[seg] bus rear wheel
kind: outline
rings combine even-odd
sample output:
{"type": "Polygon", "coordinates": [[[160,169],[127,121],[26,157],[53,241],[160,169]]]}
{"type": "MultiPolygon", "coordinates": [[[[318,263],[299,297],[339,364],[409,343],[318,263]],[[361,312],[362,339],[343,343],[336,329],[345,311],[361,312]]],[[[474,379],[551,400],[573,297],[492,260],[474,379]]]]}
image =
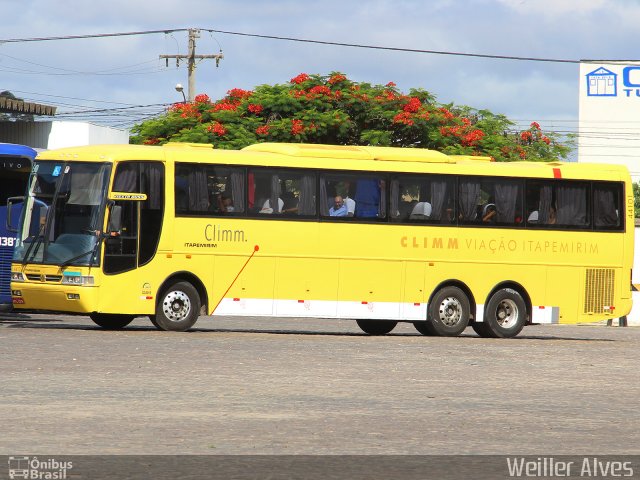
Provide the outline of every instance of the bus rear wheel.
{"type": "Polygon", "coordinates": [[[383,335],[387,334],[393,330],[397,324],[397,321],[385,320],[376,320],[360,319],[356,321],[362,331],[370,335],[383,335]]]}
{"type": "Polygon", "coordinates": [[[156,314],[151,320],[158,329],[166,331],[186,331],[194,325],[198,318],[200,310],[200,300],[198,292],[190,283],[181,281],[172,284],[165,288],[156,307],[156,314]]]}
{"type": "Polygon", "coordinates": [[[423,327],[432,335],[445,336],[457,336],[461,334],[468,325],[470,316],[470,303],[468,297],[460,288],[454,286],[450,286],[438,290],[429,303],[427,311],[427,321],[423,327]]]}
{"type": "Polygon", "coordinates": [[[515,337],[524,327],[526,323],[527,317],[526,305],[521,295],[516,291],[510,288],[503,288],[494,293],[487,304],[484,317],[483,328],[487,337],[500,338],[508,338],[515,337]]]}
{"type": "Polygon", "coordinates": [[[130,324],[134,318],[134,315],[118,314],[106,314],[94,312],[89,315],[93,322],[104,329],[111,330],[118,330],[123,328],[130,324]]]}

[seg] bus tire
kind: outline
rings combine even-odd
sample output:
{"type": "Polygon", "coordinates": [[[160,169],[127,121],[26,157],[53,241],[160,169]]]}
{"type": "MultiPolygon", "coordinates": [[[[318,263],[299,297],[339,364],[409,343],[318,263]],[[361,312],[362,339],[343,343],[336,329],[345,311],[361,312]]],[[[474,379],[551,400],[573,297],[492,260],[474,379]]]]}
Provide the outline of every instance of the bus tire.
{"type": "Polygon", "coordinates": [[[380,320],[358,319],[356,321],[361,330],[366,333],[370,335],[383,335],[387,334],[393,330],[397,324],[397,321],[387,320],[380,320]]]}
{"type": "Polygon", "coordinates": [[[118,314],[106,314],[94,312],[89,315],[93,322],[104,329],[111,330],[118,330],[123,328],[130,324],[134,318],[134,315],[118,314]]]}
{"type": "Polygon", "coordinates": [[[192,327],[196,322],[199,316],[200,308],[200,299],[197,291],[190,283],[181,281],[171,284],[163,290],[156,307],[156,313],[152,321],[157,328],[164,331],[185,331],[192,327]]]}
{"type": "Polygon", "coordinates": [[[521,295],[516,291],[510,288],[504,288],[495,292],[491,297],[486,306],[483,323],[489,336],[495,338],[508,338],[515,337],[524,328],[527,318],[527,314],[526,305],[521,295]]]}
{"type": "Polygon", "coordinates": [[[417,322],[413,322],[413,324],[416,330],[423,335],[428,336],[432,336],[436,335],[432,329],[430,327],[429,323],[426,321],[415,321],[417,322]]]}
{"type": "Polygon", "coordinates": [[[470,303],[468,297],[460,288],[453,286],[449,286],[437,291],[429,303],[427,311],[427,320],[425,327],[432,335],[445,336],[457,336],[461,334],[468,325],[470,317],[470,303]]]}

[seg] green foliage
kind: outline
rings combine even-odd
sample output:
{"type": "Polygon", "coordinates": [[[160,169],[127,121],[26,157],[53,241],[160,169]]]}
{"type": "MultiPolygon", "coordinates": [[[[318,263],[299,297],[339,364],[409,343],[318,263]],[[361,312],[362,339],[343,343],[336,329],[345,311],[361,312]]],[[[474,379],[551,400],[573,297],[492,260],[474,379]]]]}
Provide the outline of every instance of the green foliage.
{"type": "Polygon", "coordinates": [[[354,82],[341,73],[335,72],[325,76],[300,74],[285,84],[261,85],[250,91],[232,89],[221,100],[211,101],[207,95],[198,95],[193,103],[179,103],[172,106],[163,116],[135,125],[131,142],[141,144],[161,144],[171,141],[210,143],[220,149],[239,149],[256,142],[299,142],[350,145],[367,145],[428,148],[454,154],[491,156],[498,161],[526,160],[543,161],[566,157],[571,147],[559,143],[553,133],[544,133],[535,121],[524,131],[513,132],[514,123],[504,116],[466,106],[439,104],[431,93],[421,89],[411,89],[407,95],[400,92],[392,82],[382,85],[354,82]]]}
{"type": "Polygon", "coordinates": [[[635,218],[640,218],[640,182],[633,183],[634,204],[635,218]]]}

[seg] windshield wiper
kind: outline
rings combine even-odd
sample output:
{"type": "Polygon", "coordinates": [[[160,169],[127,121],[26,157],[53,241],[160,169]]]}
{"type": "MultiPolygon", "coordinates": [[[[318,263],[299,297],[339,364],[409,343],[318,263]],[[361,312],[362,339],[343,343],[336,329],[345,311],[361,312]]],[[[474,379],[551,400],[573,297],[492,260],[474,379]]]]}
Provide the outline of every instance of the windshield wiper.
{"type": "Polygon", "coordinates": [[[90,250],[80,254],[65,261],[60,264],[59,267],[60,269],[69,265],[73,262],[89,254],[91,254],[88,265],[89,267],[93,266],[95,256],[98,246],[101,242],[103,238],[99,238],[96,242],[95,246],[90,250]]]}
{"type": "Polygon", "coordinates": [[[37,252],[38,248],[42,242],[43,237],[44,239],[43,231],[45,227],[45,224],[40,224],[38,232],[34,240],[30,244],[26,251],[22,261],[22,265],[26,265],[30,259],[29,256],[32,250],[34,250],[34,257],[37,252]]]}

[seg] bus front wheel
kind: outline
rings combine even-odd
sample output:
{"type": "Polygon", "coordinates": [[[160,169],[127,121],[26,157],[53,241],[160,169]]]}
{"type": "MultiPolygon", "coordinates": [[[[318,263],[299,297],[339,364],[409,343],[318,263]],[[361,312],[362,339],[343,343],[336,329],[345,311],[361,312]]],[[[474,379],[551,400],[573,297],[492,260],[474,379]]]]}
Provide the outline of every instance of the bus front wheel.
{"type": "Polygon", "coordinates": [[[360,319],[356,321],[362,331],[370,335],[383,335],[387,334],[393,330],[397,324],[397,321],[385,320],[374,320],[360,319]]]}
{"type": "Polygon", "coordinates": [[[134,315],[118,314],[105,314],[94,312],[89,315],[93,322],[104,329],[111,330],[118,330],[123,328],[130,324],[134,318],[134,315]]]}
{"type": "Polygon", "coordinates": [[[521,295],[516,291],[510,288],[504,288],[495,292],[491,297],[486,307],[482,331],[486,335],[480,335],[495,338],[509,338],[514,337],[522,330],[526,323],[527,317],[526,305],[521,295]]]}
{"type": "Polygon", "coordinates": [[[200,310],[200,299],[197,291],[189,282],[177,282],[172,284],[164,290],[157,305],[155,315],[152,319],[152,322],[158,329],[166,331],[186,331],[194,325],[198,318],[200,310]]]}
{"type": "Polygon", "coordinates": [[[468,297],[460,288],[453,286],[449,286],[437,291],[429,303],[427,313],[427,321],[424,325],[424,328],[433,335],[444,336],[458,336],[463,332],[469,323],[470,313],[470,303],[468,297]]]}
{"type": "Polygon", "coordinates": [[[432,336],[436,335],[432,329],[431,330],[430,326],[427,321],[415,321],[417,322],[413,322],[413,324],[416,330],[423,335],[428,336],[432,336]]]}

